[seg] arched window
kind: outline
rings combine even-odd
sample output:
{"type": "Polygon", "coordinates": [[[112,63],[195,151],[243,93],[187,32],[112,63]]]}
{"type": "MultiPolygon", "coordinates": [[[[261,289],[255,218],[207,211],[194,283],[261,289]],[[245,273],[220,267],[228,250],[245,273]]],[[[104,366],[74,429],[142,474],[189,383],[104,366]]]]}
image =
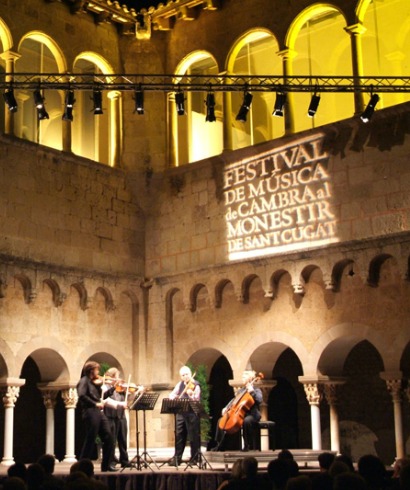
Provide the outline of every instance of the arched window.
{"type": "MultiPolygon", "coordinates": [[[[221,154],[223,147],[222,94],[219,92],[214,93],[215,103],[214,111],[216,119],[215,121],[206,121],[206,116],[207,108],[205,102],[208,94],[201,92],[192,92],[190,91],[185,94],[186,99],[185,116],[177,116],[174,102],[170,108],[172,118],[175,122],[174,127],[177,127],[177,141],[175,141],[175,164],[180,165],[221,154]]],[[[202,52],[191,53],[185,60],[183,60],[180,64],[176,72],[179,75],[215,75],[219,72],[216,62],[208,53],[202,52]]]]}
{"type": "MultiPolygon", "coordinates": [[[[410,69],[410,54],[408,48],[410,44],[410,4],[408,0],[371,0],[363,3],[363,7],[358,14],[363,23],[365,30],[362,36],[363,68],[363,76],[391,76],[395,77],[408,76],[410,69]]],[[[378,94],[381,98],[378,107],[387,107],[410,100],[410,94],[395,92],[378,94]]]]}
{"type": "MultiPolygon", "coordinates": [[[[72,124],[72,151],[76,154],[106,164],[111,164],[110,159],[110,118],[111,106],[106,90],[102,90],[102,114],[94,115],[93,91],[87,90],[75,92],[76,101],[73,112],[74,120],[72,124]]],[[[74,73],[97,75],[103,73],[113,73],[105,68],[97,65],[89,55],[76,59],[74,66],[74,73]]]]}
{"type": "MultiPolygon", "coordinates": [[[[295,19],[288,33],[288,46],[293,52],[291,64],[291,71],[294,76],[304,75],[313,76],[352,76],[352,68],[350,38],[344,29],[346,25],[345,19],[334,7],[315,5],[304,11],[295,19]]],[[[319,94],[321,98],[319,107],[313,119],[307,116],[307,111],[313,93],[292,93],[288,98],[293,116],[293,127],[296,132],[320,126],[339,120],[352,117],[354,113],[354,99],[352,93],[327,93],[319,94]]]]}
{"type": "MultiPolygon", "coordinates": [[[[282,136],[284,132],[284,121],[278,118],[274,121],[271,115],[275,100],[275,92],[254,92],[251,106],[245,122],[235,120],[243,101],[244,94],[240,92],[232,92],[231,99],[232,125],[232,141],[233,149],[238,149],[282,136]]],[[[278,44],[271,34],[264,31],[255,31],[245,35],[232,49],[228,62],[228,73],[235,75],[282,75],[282,61],[278,54],[279,49],[278,44]]]]}
{"type": "MultiPolygon", "coordinates": [[[[14,91],[19,109],[16,114],[14,131],[16,136],[60,150],[62,149],[62,129],[63,95],[62,91],[52,90],[47,91],[41,90],[45,103],[48,119],[41,120],[38,118],[32,91],[23,89],[14,91]]],[[[60,73],[66,70],[59,50],[53,42],[44,35],[37,33],[30,33],[22,40],[19,47],[20,58],[16,62],[16,72],[25,73],[60,73]]],[[[39,84],[41,81],[41,76],[39,76],[39,84]]]]}

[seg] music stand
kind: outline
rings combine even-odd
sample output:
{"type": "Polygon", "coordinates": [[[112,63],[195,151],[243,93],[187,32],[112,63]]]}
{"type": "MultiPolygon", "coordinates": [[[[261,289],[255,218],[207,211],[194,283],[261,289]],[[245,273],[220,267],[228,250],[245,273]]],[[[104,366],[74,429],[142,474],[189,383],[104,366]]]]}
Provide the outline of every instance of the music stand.
{"type": "MultiPolygon", "coordinates": [[[[199,449],[195,455],[191,457],[185,469],[185,470],[189,467],[196,465],[200,469],[206,469],[207,464],[212,471],[212,468],[209,462],[206,458],[204,454],[202,453],[200,437],[200,430],[199,435],[198,447],[199,449]]],[[[196,415],[199,420],[200,425],[200,418],[209,418],[209,416],[206,412],[201,402],[193,400],[189,400],[189,404],[192,412],[196,415]]]]}
{"type": "Polygon", "coordinates": [[[161,414],[174,414],[174,456],[160,466],[161,467],[174,459],[176,468],[178,469],[178,463],[176,455],[176,436],[177,428],[176,415],[180,413],[184,413],[188,412],[192,410],[189,404],[190,400],[186,398],[176,399],[164,398],[162,401],[161,414]]]}
{"type": "Polygon", "coordinates": [[[146,450],[146,438],[147,434],[146,427],[146,410],[153,410],[159,396],[159,393],[149,392],[144,392],[135,399],[130,406],[130,410],[136,410],[136,450],[137,448],[136,456],[131,461],[129,466],[130,468],[134,467],[139,470],[143,468],[149,468],[153,471],[149,464],[154,464],[159,469],[158,465],[156,463],[146,450]],[[138,415],[139,410],[143,412],[143,451],[141,455],[139,453],[139,438],[138,415]]]}

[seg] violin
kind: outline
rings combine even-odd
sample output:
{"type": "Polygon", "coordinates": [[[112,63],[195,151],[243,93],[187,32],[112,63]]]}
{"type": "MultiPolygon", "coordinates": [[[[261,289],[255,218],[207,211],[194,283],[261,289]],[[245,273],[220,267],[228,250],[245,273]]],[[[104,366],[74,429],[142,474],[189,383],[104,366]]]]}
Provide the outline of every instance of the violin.
{"type": "Polygon", "coordinates": [[[144,387],[139,386],[134,383],[125,383],[125,382],[120,380],[120,381],[115,387],[115,391],[121,393],[125,393],[128,389],[128,393],[136,393],[134,392],[139,391],[144,387]]]}
{"type": "Polygon", "coordinates": [[[190,379],[185,385],[184,389],[180,395],[176,398],[180,398],[189,390],[194,390],[196,385],[195,382],[194,377],[196,373],[195,371],[194,373],[190,379]]]}
{"type": "MultiPolygon", "coordinates": [[[[224,413],[218,423],[219,428],[229,434],[233,434],[240,430],[247,412],[251,409],[255,402],[253,398],[248,391],[246,385],[240,389],[236,395],[229,403],[226,407],[224,413]]],[[[263,373],[258,373],[252,380],[247,383],[252,385],[257,381],[264,378],[263,373]]]]}

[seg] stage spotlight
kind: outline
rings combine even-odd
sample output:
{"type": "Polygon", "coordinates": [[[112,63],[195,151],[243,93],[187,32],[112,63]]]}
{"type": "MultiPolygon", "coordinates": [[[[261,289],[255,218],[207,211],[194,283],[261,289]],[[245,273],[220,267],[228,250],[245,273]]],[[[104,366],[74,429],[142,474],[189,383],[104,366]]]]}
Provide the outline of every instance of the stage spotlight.
{"type": "Polygon", "coordinates": [[[253,96],[250,92],[245,92],[244,95],[242,104],[240,108],[236,117],[236,120],[243,122],[246,122],[247,118],[247,115],[250,109],[253,97],[253,96]]]}
{"type": "Polygon", "coordinates": [[[141,115],[145,114],[144,113],[144,93],[140,86],[139,88],[135,90],[135,93],[134,98],[135,104],[134,113],[141,115]]]}
{"type": "Polygon", "coordinates": [[[37,111],[37,115],[39,120],[49,119],[49,116],[45,108],[44,102],[44,98],[41,93],[42,92],[38,89],[34,91],[33,95],[34,101],[37,111]]]}
{"type": "Polygon", "coordinates": [[[65,96],[65,107],[64,112],[62,118],[63,120],[72,121],[73,121],[73,114],[72,114],[75,101],[74,92],[73,90],[67,90],[65,96]]]}
{"type": "Polygon", "coordinates": [[[279,117],[283,117],[284,113],[284,107],[287,98],[286,93],[282,92],[278,92],[276,95],[276,98],[273,112],[271,113],[275,116],[279,117]]]}
{"type": "Polygon", "coordinates": [[[320,102],[320,95],[314,94],[312,96],[308,110],[308,113],[307,113],[309,117],[313,117],[316,113],[320,102]]]}
{"type": "Polygon", "coordinates": [[[362,121],[365,123],[369,122],[374,112],[376,106],[380,98],[377,94],[372,94],[369,102],[366,108],[360,117],[361,117],[362,121]]]}
{"type": "Polygon", "coordinates": [[[17,102],[14,96],[14,93],[12,88],[3,93],[4,100],[10,112],[17,112],[18,108],[17,102]]]}
{"type": "Polygon", "coordinates": [[[206,100],[206,118],[205,120],[210,122],[214,122],[216,121],[215,110],[215,97],[213,92],[208,92],[206,100]]]}
{"type": "Polygon", "coordinates": [[[101,115],[103,114],[102,103],[102,94],[101,90],[97,89],[94,89],[92,98],[93,102],[93,111],[94,115],[101,115]]]}
{"type": "Polygon", "coordinates": [[[185,114],[185,100],[184,93],[181,91],[179,91],[175,93],[175,100],[177,112],[178,116],[179,114],[180,116],[185,114]]]}

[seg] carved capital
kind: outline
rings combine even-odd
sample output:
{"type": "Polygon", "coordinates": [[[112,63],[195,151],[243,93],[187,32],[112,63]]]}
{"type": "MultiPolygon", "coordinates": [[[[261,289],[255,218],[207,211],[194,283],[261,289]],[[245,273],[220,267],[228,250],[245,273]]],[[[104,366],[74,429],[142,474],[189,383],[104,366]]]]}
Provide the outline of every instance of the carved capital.
{"type": "Polygon", "coordinates": [[[78,400],[78,394],[76,388],[68,388],[70,389],[62,390],[61,394],[66,409],[72,408],[76,408],[78,400]]]}
{"type": "Polygon", "coordinates": [[[335,406],[337,403],[337,385],[335,384],[326,383],[323,387],[324,393],[327,403],[331,406],[335,406]]]}
{"type": "Polygon", "coordinates": [[[57,391],[51,390],[47,390],[42,393],[43,397],[43,402],[47,410],[48,409],[54,409],[56,405],[57,391]]]}
{"type": "Polygon", "coordinates": [[[303,284],[299,283],[294,283],[293,285],[292,283],[293,290],[296,295],[304,296],[305,292],[305,289],[303,284]]]}
{"type": "Polygon", "coordinates": [[[401,402],[401,397],[402,383],[401,379],[385,379],[386,383],[387,389],[392,397],[393,402],[401,402]]]}
{"type": "Polygon", "coordinates": [[[14,407],[16,402],[19,395],[20,387],[18,386],[8,386],[2,389],[2,396],[3,404],[4,408],[12,408],[14,407]]]}
{"type": "Polygon", "coordinates": [[[303,385],[307,399],[310,405],[319,405],[321,400],[321,394],[319,386],[317,383],[307,383],[303,385]]]}

